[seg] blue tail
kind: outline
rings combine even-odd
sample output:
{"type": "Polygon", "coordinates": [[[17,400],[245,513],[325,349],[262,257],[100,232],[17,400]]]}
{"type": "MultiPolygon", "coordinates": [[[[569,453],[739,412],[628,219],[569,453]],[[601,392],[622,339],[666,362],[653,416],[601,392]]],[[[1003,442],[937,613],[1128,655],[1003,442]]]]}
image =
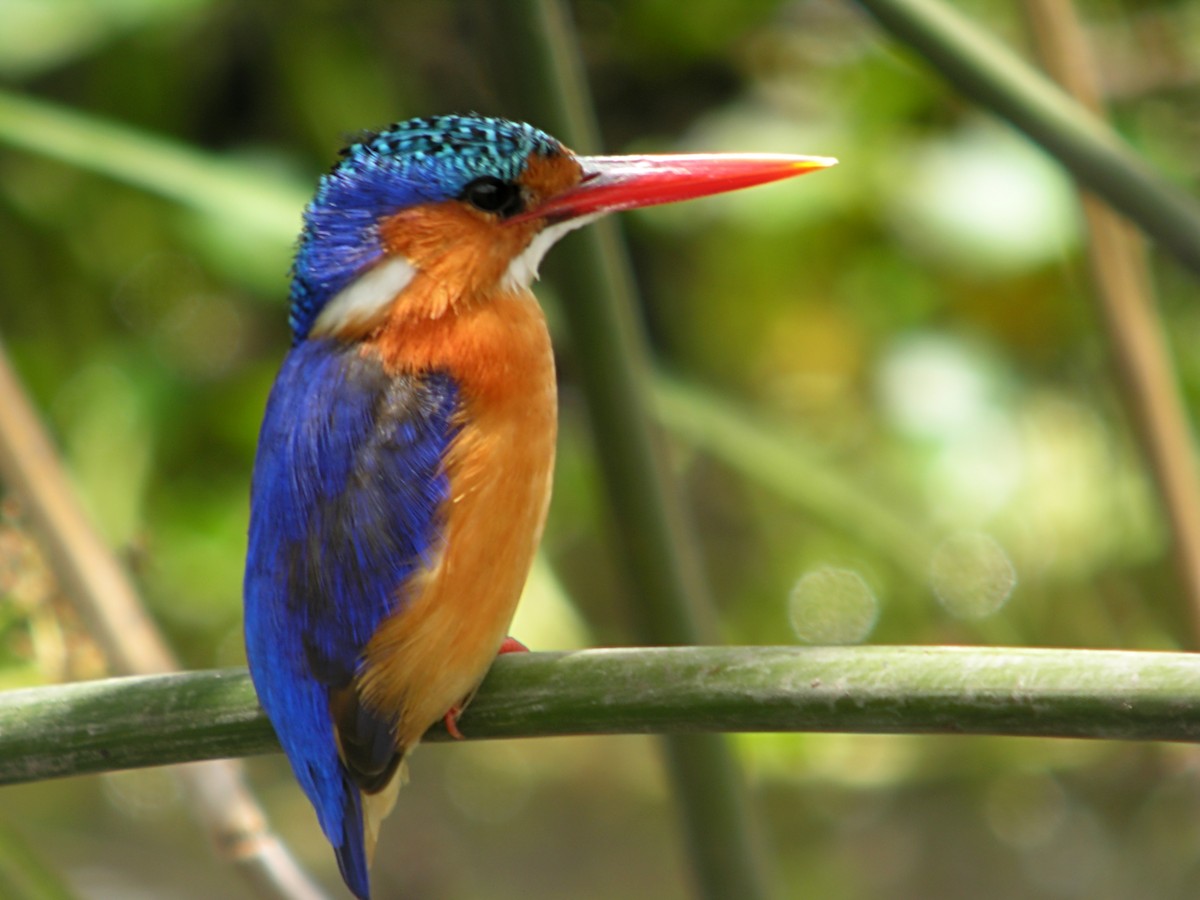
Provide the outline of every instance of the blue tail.
{"type": "Polygon", "coordinates": [[[343,880],[352,893],[360,900],[370,900],[370,890],[368,868],[364,843],[362,803],[362,795],[356,786],[343,776],[344,803],[341,841],[334,844],[335,853],[343,880]]]}
{"type": "Polygon", "coordinates": [[[276,722],[274,728],[298,781],[314,807],[320,826],[334,849],[342,876],[347,886],[359,900],[371,900],[365,842],[362,794],[339,756],[330,720],[327,691],[310,680],[297,677],[281,680],[274,677],[276,671],[252,665],[251,669],[263,706],[276,722]]]}

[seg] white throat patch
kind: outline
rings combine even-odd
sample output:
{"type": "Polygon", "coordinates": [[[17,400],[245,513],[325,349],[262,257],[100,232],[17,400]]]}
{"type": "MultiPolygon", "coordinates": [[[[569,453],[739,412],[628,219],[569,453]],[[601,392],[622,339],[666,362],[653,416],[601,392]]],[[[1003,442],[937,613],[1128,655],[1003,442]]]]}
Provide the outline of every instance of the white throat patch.
{"type": "Polygon", "coordinates": [[[310,330],[310,336],[333,336],[345,330],[362,328],[381,315],[392,302],[407,286],[416,274],[416,270],[404,257],[394,256],[375,266],[355,279],[325,304],[310,330]]]}
{"type": "Polygon", "coordinates": [[[502,286],[506,289],[515,292],[528,289],[534,280],[538,279],[538,269],[543,258],[550,248],[567,233],[590,223],[601,216],[603,212],[566,220],[546,227],[535,236],[525,250],[511,260],[502,279],[502,286]]]}

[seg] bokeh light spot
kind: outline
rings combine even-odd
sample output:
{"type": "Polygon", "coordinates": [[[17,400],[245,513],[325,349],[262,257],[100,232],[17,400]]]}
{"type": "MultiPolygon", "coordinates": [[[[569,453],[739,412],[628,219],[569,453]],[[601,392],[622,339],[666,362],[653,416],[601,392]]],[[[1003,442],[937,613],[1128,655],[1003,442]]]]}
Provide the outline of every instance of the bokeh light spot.
{"type": "Polygon", "coordinates": [[[987,793],[985,803],[985,816],[991,829],[996,836],[1009,845],[1023,849],[1030,849],[1046,844],[1056,835],[1066,819],[1069,809],[1069,802],[1062,788],[1054,778],[1042,773],[1022,773],[1001,778],[992,784],[987,793]]]}
{"type": "Polygon", "coordinates": [[[909,176],[896,194],[891,216],[897,239],[931,258],[969,270],[978,277],[981,272],[1011,273],[1034,269],[1056,259],[1078,242],[1078,216],[1070,182],[1050,159],[1027,140],[991,122],[973,120],[951,135],[927,143],[907,164],[909,176]]]}
{"type": "Polygon", "coordinates": [[[964,619],[978,619],[994,614],[1008,601],[1017,583],[1016,571],[1006,551],[991,536],[978,532],[961,532],[945,538],[934,551],[930,564],[930,582],[936,597],[943,607],[954,616],[964,619]]]}
{"type": "Polygon", "coordinates": [[[892,423],[908,435],[919,438],[946,439],[973,425],[994,408],[998,379],[985,357],[977,350],[951,338],[933,334],[919,334],[896,341],[889,348],[879,368],[879,388],[884,409],[892,423]]]}
{"type": "Polygon", "coordinates": [[[794,633],[803,641],[814,644],[849,644],[861,642],[870,634],[878,617],[879,605],[876,596],[863,578],[853,570],[830,567],[822,567],[803,575],[793,589],[789,599],[789,613],[794,633]]]}

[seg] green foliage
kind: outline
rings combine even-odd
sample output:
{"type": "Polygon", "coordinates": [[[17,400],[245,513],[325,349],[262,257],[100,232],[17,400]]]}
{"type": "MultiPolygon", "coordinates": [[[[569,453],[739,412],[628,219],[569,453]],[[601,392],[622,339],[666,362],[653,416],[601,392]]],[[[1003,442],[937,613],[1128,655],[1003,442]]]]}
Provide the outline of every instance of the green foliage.
{"type": "MultiPolygon", "coordinates": [[[[683,479],[727,641],[779,643],[830,633],[868,642],[1175,648],[1187,644],[1161,516],[1117,401],[1081,258],[1075,206],[1058,167],[893,48],[853,7],[830,3],[579,3],[574,8],[608,150],[776,150],[838,155],[841,167],[791,184],[634,215],[626,222],[661,378],[654,399],[683,479]],[[811,577],[848,599],[828,610],[809,604],[811,577]]],[[[191,667],[241,664],[239,589],[250,463],[259,414],[287,338],[283,317],[288,251],[307,190],[346,134],[413,114],[472,108],[500,114],[493,82],[508,76],[480,5],[403,2],[269,7],[208,2],[7,2],[0,2],[0,142],[0,332],[53,427],[96,522],[129,559],[154,610],[191,667]]],[[[1182,750],[1148,745],[754,734],[739,741],[794,897],[1190,896],[1195,893],[1197,784],[1182,750]]],[[[382,876],[421,896],[681,897],[686,890],[653,758],[640,740],[581,740],[422,753],[388,834],[382,876]]],[[[1103,42],[1116,122],[1141,155],[1181,181],[1196,174],[1187,118],[1197,83],[1139,61],[1182,59],[1197,16],[1188,4],[1149,3],[1131,11],[1089,4],[1095,38],[1103,42]]],[[[590,442],[622,441],[622,434],[587,435],[579,409],[578,368],[568,347],[561,354],[565,435],[545,554],[596,643],[628,643],[629,599],[613,572],[590,442]]],[[[203,840],[179,826],[177,800],[146,810],[117,790],[76,783],[19,789],[0,821],[71,875],[107,863],[117,834],[161,857],[207,859],[203,840]]],[[[77,657],[87,639],[26,581],[35,563],[0,546],[0,678],[8,685],[61,676],[61,647],[77,657]]],[[[1200,397],[1194,284],[1163,263],[1158,288],[1188,398],[1200,397]]],[[[312,822],[279,759],[255,768],[281,829],[318,865],[326,865],[312,822]]],[[[212,897],[203,882],[169,885],[162,873],[110,871],[125,891],[212,897]]],[[[971,13],[1015,42],[1005,3],[977,3],[971,13]]],[[[552,255],[540,296],[561,308],[552,255]]],[[[3,527],[22,537],[19,510],[6,509],[3,527]]]]}

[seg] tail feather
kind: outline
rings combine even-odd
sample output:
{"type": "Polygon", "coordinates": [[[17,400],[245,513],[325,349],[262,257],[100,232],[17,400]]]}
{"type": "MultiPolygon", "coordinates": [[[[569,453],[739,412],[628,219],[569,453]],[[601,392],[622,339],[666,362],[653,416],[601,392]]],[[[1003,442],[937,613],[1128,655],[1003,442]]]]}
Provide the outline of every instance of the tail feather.
{"type": "Polygon", "coordinates": [[[407,765],[400,763],[393,776],[380,791],[365,794],[348,777],[344,779],[344,813],[342,823],[342,839],[335,847],[335,853],[343,880],[354,895],[361,900],[370,900],[369,868],[372,862],[381,823],[394,807],[399,790],[407,780],[407,765]]]}
{"type": "Polygon", "coordinates": [[[342,840],[334,848],[340,872],[346,885],[359,900],[370,900],[369,865],[374,849],[375,835],[371,834],[369,841],[365,839],[362,794],[348,778],[343,778],[344,802],[342,824],[342,840]]]}

